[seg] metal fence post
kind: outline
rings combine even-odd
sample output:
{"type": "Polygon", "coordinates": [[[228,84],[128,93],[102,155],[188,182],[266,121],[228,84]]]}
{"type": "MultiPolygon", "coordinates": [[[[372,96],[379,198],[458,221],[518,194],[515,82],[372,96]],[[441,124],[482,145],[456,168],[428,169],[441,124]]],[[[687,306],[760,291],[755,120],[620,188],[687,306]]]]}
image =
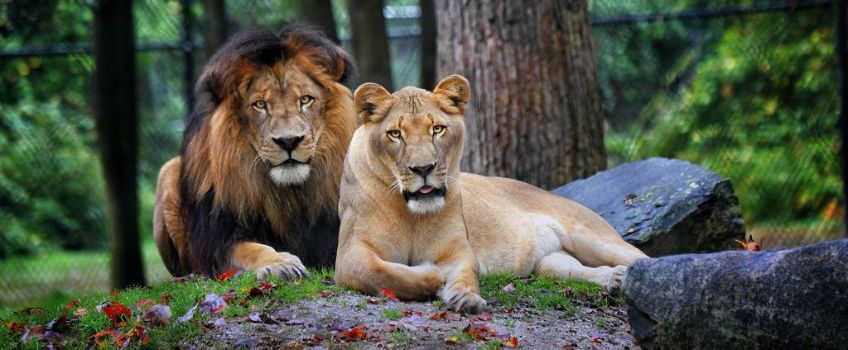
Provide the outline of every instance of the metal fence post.
{"type": "Polygon", "coordinates": [[[187,115],[191,113],[194,104],[193,95],[193,72],[194,68],[193,59],[193,52],[194,48],[191,36],[191,17],[190,0],[181,0],[182,30],[182,38],[181,49],[183,53],[184,65],[184,87],[187,115]]]}
{"type": "MultiPolygon", "coordinates": [[[[848,0],[839,0],[836,5],[837,9],[837,20],[836,29],[837,51],[839,66],[840,108],[839,123],[838,121],[841,144],[840,148],[842,165],[843,192],[845,203],[848,204],[848,86],[846,86],[846,77],[848,77],[848,43],[845,42],[848,38],[848,28],[846,28],[846,7],[848,0]]],[[[848,210],[845,210],[845,216],[846,236],[848,236],[848,210]]]]}

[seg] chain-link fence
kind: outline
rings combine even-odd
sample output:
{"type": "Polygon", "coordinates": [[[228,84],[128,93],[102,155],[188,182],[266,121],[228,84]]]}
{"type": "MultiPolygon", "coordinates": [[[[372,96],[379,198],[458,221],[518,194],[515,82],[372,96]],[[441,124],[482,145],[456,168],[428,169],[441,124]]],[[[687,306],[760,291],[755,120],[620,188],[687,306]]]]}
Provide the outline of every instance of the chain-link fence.
{"type": "MultiPolygon", "coordinates": [[[[740,198],[748,229],[770,247],[802,244],[841,236],[843,208],[836,127],[839,107],[833,6],[829,0],[768,6],[727,1],[630,1],[596,0],[591,2],[598,72],[607,123],[607,146],[611,165],[652,156],[665,156],[690,160],[731,179],[740,198]]],[[[6,3],[0,18],[0,241],[0,306],[16,306],[22,303],[48,303],[72,295],[108,290],[108,260],[104,187],[97,155],[89,91],[94,63],[91,55],[92,15],[87,3],[80,0],[54,0],[31,3],[24,1],[6,3]]],[[[137,42],[138,105],[141,124],[139,152],[140,231],[148,281],[161,281],[168,276],[149,235],[157,167],[177,153],[186,112],[187,68],[194,76],[203,64],[202,37],[197,19],[203,14],[199,2],[187,0],[144,0],[133,3],[137,42]]],[[[421,49],[418,5],[413,1],[387,1],[386,15],[395,86],[418,85],[421,49]]],[[[256,26],[275,28],[299,18],[293,1],[228,2],[229,32],[256,26]]],[[[344,1],[333,2],[343,47],[351,49],[344,1]]]]}

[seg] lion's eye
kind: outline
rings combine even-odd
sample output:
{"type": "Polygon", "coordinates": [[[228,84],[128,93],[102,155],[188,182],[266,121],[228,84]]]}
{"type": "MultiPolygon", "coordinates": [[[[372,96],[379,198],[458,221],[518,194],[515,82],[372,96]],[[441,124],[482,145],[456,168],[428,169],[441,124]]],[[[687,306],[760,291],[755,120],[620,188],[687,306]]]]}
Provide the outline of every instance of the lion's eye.
{"type": "Polygon", "coordinates": [[[313,97],[309,95],[304,95],[299,98],[300,105],[301,107],[309,105],[310,103],[314,101],[314,97],[313,97]]]}
{"type": "Polygon", "coordinates": [[[253,107],[258,110],[262,110],[266,109],[267,106],[266,101],[262,100],[258,100],[253,103],[253,107]]]}
{"type": "Polygon", "coordinates": [[[442,125],[437,125],[433,127],[433,133],[436,134],[440,134],[446,130],[446,127],[442,125]]]}
{"type": "Polygon", "coordinates": [[[390,138],[396,139],[400,139],[401,137],[401,132],[398,130],[390,130],[386,132],[390,138]]]}

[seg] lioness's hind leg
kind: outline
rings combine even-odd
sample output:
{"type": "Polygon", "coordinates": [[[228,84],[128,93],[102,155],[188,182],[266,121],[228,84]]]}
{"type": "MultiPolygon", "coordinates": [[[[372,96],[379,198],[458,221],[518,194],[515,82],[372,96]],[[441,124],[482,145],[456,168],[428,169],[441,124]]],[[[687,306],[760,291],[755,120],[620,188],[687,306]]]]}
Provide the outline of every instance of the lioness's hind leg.
{"type": "Polygon", "coordinates": [[[580,261],[564,252],[561,251],[552,253],[542,258],[539,263],[537,269],[539,273],[551,275],[563,278],[570,278],[588,281],[596,283],[611,291],[619,289],[627,271],[627,267],[622,265],[613,267],[609,266],[590,267],[583,265],[580,261]]]}

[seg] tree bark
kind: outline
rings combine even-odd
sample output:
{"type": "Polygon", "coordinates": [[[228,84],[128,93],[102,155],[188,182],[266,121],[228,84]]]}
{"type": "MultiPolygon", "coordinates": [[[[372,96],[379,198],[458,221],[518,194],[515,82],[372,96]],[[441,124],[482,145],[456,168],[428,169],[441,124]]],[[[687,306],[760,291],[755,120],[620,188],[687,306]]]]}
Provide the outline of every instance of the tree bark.
{"type": "Polygon", "coordinates": [[[457,73],[465,76],[471,82],[472,96],[465,118],[467,140],[462,165],[464,171],[519,179],[544,188],[552,188],[576,179],[586,177],[604,168],[606,159],[601,108],[586,0],[543,0],[530,2],[486,0],[466,2],[446,0],[436,0],[438,27],[438,76],[457,73]]]}
{"type": "Polygon", "coordinates": [[[136,107],[135,45],[132,12],[132,2],[128,0],[100,0],[94,8],[94,56],[96,65],[95,74],[94,98],[96,126],[103,170],[107,188],[112,254],[111,280],[114,288],[123,288],[134,285],[139,286],[145,283],[142,260],[140,252],[138,229],[137,164],[138,121],[136,107]]]}
{"type": "Polygon", "coordinates": [[[332,0],[301,0],[300,3],[301,16],[305,21],[322,29],[329,39],[337,43],[340,43],[336,27],[336,23],[334,18],[332,4],[332,0]]]}
{"type": "Polygon", "coordinates": [[[228,40],[228,24],[226,12],[225,0],[202,0],[201,4],[205,15],[201,17],[204,45],[204,53],[207,60],[228,40]]]}
{"type": "Polygon", "coordinates": [[[420,39],[421,41],[421,60],[420,87],[427,89],[431,89],[435,87],[436,79],[436,54],[437,50],[436,45],[437,31],[434,0],[419,0],[421,13],[419,18],[421,31],[420,39]]]}
{"type": "Polygon", "coordinates": [[[388,40],[383,12],[384,4],[382,0],[348,0],[348,8],[352,38],[353,49],[360,75],[360,82],[372,82],[380,84],[390,91],[393,91],[388,40]]]}

